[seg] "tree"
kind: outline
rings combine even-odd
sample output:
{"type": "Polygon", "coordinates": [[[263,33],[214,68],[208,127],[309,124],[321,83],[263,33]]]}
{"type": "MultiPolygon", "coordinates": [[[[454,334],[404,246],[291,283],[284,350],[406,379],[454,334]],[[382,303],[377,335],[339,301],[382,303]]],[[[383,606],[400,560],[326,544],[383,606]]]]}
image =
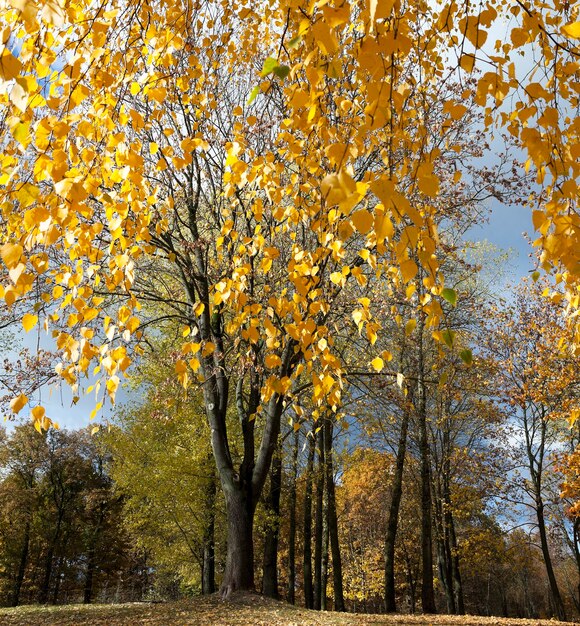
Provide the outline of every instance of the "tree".
{"type": "Polygon", "coordinates": [[[222,525],[215,473],[200,394],[193,395],[193,389],[186,393],[174,377],[175,363],[179,356],[174,335],[170,334],[151,343],[152,350],[142,359],[139,371],[132,376],[132,384],[140,393],[140,400],[117,411],[113,423],[100,434],[102,447],[110,456],[110,473],[116,488],[123,500],[124,524],[139,547],[149,554],[150,564],[156,568],[158,580],[175,581],[178,589],[199,588],[205,595],[215,592],[216,537],[223,542],[219,529],[222,525]]]}
{"type": "MultiPolygon", "coordinates": [[[[427,141],[417,112],[440,100],[439,85],[471,72],[481,55],[491,64],[472,90],[488,127],[503,124],[527,151],[540,183],[551,177],[534,218],[541,234],[546,268],[563,262],[568,284],[575,283],[577,215],[567,215],[577,192],[577,123],[552,104],[555,98],[574,111],[578,96],[571,86],[577,57],[578,13],[564,2],[553,9],[534,3],[496,8],[491,1],[475,8],[469,3],[325,3],[277,2],[257,10],[224,2],[114,3],[110,10],[82,0],[63,8],[56,2],[10,6],[1,13],[9,36],[2,52],[2,118],[7,130],[3,151],[1,256],[10,274],[2,289],[8,306],[38,287],[38,307],[22,317],[26,329],[41,320],[51,330],[64,360],[57,372],[75,388],[96,360],[105,379],[103,387],[112,399],[130,362],[126,340],[141,337],[137,308],[149,295],[134,279],[145,256],[165,257],[180,280],[182,297],[176,315],[196,341],[185,340],[175,374],[185,387],[194,375],[201,381],[218,474],[227,501],[229,537],[223,593],[253,587],[253,520],[279,434],[281,413],[292,400],[292,383],[303,371],[311,380],[314,405],[337,410],[345,372],[339,351],[334,349],[327,322],[336,299],[347,282],[364,281],[363,268],[400,284],[422,284],[421,320],[430,332],[441,320],[439,259],[433,218],[439,211],[438,142],[427,141]],[[546,85],[516,76],[512,60],[528,42],[537,48],[546,85]],[[517,21],[499,55],[482,50],[488,30],[507,13],[517,21]],[[239,464],[232,455],[225,413],[235,404],[242,424],[244,451],[239,464]],[[509,94],[520,90],[512,115],[499,109],[509,94]],[[393,238],[393,223],[409,219],[403,239],[393,238]],[[226,74],[236,76],[227,89],[226,74]]],[[[348,311],[372,344],[379,330],[369,300],[349,300],[348,311]]],[[[461,93],[444,105],[448,120],[462,118],[466,93],[461,93]]],[[[51,425],[42,406],[31,411],[39,426],[51,425]]],[[[29,398],[21,396],[14,406],[21,409],[29,398]]]]}
{"type": "Polygon", "coordinates": [[[575,360],[572,355],[563,354],[560,349],[566,338],[567,332],[558,306],[541,296],[541,285],[523,283],[517,293],[514,308],[503,313],[504,319],[491,350],[496,359],[498,370],[498,386],[506,403],[521,440],[521,453],[525,475],[520,486],[535,516],[554,612],[560,620],[566,620],[566,612],[556,577],[549,545],[547,525],[547,486],[550,480],[550,467],[554,465],[557,440],[562,418],[574,411],[578,401],[575,360]]]}
{"type": "Polygon", "coordinates": [[[131,571],[136,561],[119,520],[121,508],[119,499],[113,492],[103,457],[97,449],[95,438],[86,430],[74,432],[58,431],[40,434],[26,425],[20,425],[3,437],[0,446],[1,492],[0,519],[0,586],[3,602],[16,605],[40,600],[54,604],[64,601],[91,601],[94,595],[102,594],[103,599],[111,599],[106,594],[107,586],[125,593],[136,581],[131,571]],[[127,580],[127,587],[123,586],[122,578],[127,580]]]}

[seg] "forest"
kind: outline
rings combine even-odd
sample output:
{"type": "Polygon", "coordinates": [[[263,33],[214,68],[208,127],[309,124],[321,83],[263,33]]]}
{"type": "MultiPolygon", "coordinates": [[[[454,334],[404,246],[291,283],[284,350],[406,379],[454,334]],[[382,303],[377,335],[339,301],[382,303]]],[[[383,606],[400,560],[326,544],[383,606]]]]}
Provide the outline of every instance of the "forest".
{"type": "Polygon", "coordinates": [[[251,1],[201,0],[11,0],[0,7],[0,161],[0,331],[3,428],[0,432],[0,605],[170,601],[216,593],[224,600],[252,591],[310,609],[363,613],[436,613],[575,620],[580,614],[580,397],[576,376],[580,354],[580,217],[577,206],[580,165],[580,7],[566,0],[518,1],[292,0],[251,1]],[[512,253],[473,236],[483,224],[505,229],[502,216],[517,208],[531,215],[529,275],[515,276],[512,253]],[[74,407],[88,395],[94,400],[79,430],[58,428],[68,409],[49,400],[67,387],[74,407]]]}

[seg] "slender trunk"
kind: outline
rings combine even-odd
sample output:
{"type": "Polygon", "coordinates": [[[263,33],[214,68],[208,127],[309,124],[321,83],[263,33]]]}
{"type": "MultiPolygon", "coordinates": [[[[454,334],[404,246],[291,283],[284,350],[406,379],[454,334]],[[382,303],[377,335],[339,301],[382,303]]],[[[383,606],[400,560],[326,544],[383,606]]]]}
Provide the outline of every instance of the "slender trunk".
{"type": "Polygon", "coordinates": [[[451,553],[452,576],[453,584],[453,590],[456,608],[456,613],[459,615],[465,615],[465,608],[462,581],[460,570],[457,540],[453,515],[449,509],[448,516],[448,525],[450,533],[451,553]]]}
{"type": "Polygon", "coordinates": [[[303,567],[304,589],[305,607],[309,609],[313,608],[313,592],[312,569],[312,502],[313,480],[313,470],[316,441],[313,433],[309,440],[309,447],[306,471],[306,480],[304,502],[304,523],[303,536],[304,540],[303,559],[303,567]]]}
{"type": "Polygon", "coordinates": [[[548,545],[544,514],[544,506],[541,498],[541,494],[536,493],[536,510],[540,539],[542,553],[548,579],[550,593],[549,594],[554,613],[559,621],[566,621],[566,614],[563,602],[560,593],[554,571],[548,545]]]}
{"type": "Polygon", "coordinates": [[[327,596],[328,578],[329,556],[329,547],[328,498],[328,493],[326,489],[324,493],[323,510],[322,548],[321,569],[321,579],[320,602],[320,609],[324,611],[327,610],[327,596]]]}
{"type": "Polygon", "coordinates": [[[106,503],[101,501],[96,519],[89,537],[87,569],[84,586],[83,595],[83,604],[91,604],[93,593],[94,578],[97,562],[97,549],[98,541],[104,522],[106,511],[106,503]]]}
{"type": "Polygon", "coordinates": [[[395,469],[392,486],[392,493],[387,522],[387,528],[385,540],[385,604],[386,612],[396,612],[395,575],[395,551],[396,539],[400,506],[402,495],[402,487],[410,414],[409,410],[405,410],[402,421],[397,450],[395,469]]]}
{"type": "Polygon", "coordinates": [[[202,595],[208,595],[216,592],[215,577],[215,517],[216,495],[217,488],[215,472],[212,467],[210,478],[206,487],[205,497],[206,515],[207,515],[203,541],[202,580],[202,595]]]}
{"type": "Polygon", "coordinates": [[[431,614],[436,613],[433,580],[432,528],[431,472],[430,450],[427,432],[427,402],[424,375],[424,351],[423,340],[424,320],[422,315],[418,343],[419,352],[418,357],[418,392],[419,398],[417,416],[419,420],[420,436],[421,480],[421,507],[422,511],[421,524],[422,581],[421,593],[423,613],[431,614]]]}
{"type": "Polygon", "coordinates": [[[288,588],[287,599],[289,603],[294,604],[295,600],[296,568],[295,550],[296,546],[296,484],[298,472],[299,429],[294,432],[294,441],[292,451],[292,466],[291,481],[289,491],[289,528],[288,569],[288,588]]]}
{"type": "Polygon", "coordinates": [[[544,460],[546,445],[546,437],[548,428],[545,408],[542,404],[539,409],[539,416],[535,417],[533,410],[530,415],[525,406],[523,410],[523,419],[529,470],[534,489],[535,509],[538,525],[542,553],[549,585],[549,596],[555,614],[560,621],[566,621],[566,613],[554,572],[548,544],[544,512],[544,505],[542,495],[543,482],[544,460]],[[539,439],[536,443],[536,449],[534,452],[534,437],[537,432],[539,439]]]}
{"type": "Polygon", "coordinates": [[[326,485],[328,501],[328,527],[332,558],[333,579],[334,593],[334,611],[345,611],[345,604],[343,590],[342,564],[341,557],[338,530],[333,464],[332,452],[333,426],[331,419],[327,419],[325,423],[324,430],[325,451],[326,455],[326,485]]]}
{"type": "Polygon", "coordinates": [[[322,551],[323,535],[324,479],[324,465],[325,463],[324,452],[323,428],[321,424],[317,433],[318,445],[318,460],[316,478],[316,501],[315,524],[315,541],[314,564],[314,601],[313,608],[320,611],[321,605],[322,583],[322,551]]]}
{"type": "Polygon", "coordinates": [[[270,475],[270,489],[268,497],[268,514],[269,520],[265,534],[263,565],[263,584],[262,591],[265,596],[275,598],[279,598],[278,587],[278,570],[277,566],[279,534],[280,502],[282,471],[282,453],[280,445],[273,458],[270,475]]]}
{"type": "Polygon", "coordinates": [[[52,599],[52,604],[56,606],[60,590],[61,578],[62,556],[57,559],[56,570],[55,582],[52,599]]]}
{"type": "Polygon", "coordinates": [[[30,542],[30,519],[27,518],[25,525],[22,549],[20,553],[20,557],[18,570],[15,582],[11,604],[13,606],[18,606],[20,599],[20,594],[28,562],[28,558],[30,542]]]}
{"type": "Polygon", "coordinates": [[[436,470],[437,474],[437,479],[432,481],[432,485],[434,497],[434,517],[436,536],[438,566],[441,582],[445,593],[447,614],[456,614],[456,609],[453,588],[452,575],[451,552],[448,530],[446,522],[446,511],[448,504],[445,494],[445,479],[446,463],[443,461],[443,469],[436,470]]]}
{"type": "Polygon", "coordinates": [[[86,571],[84,587],[83,594],[83,604],[90,604],[92,600],[94,575],[96,564],[96,550],[93,544],[89,549],[88,554],[87,571],[86,571]]]}
{"type": "Polygon", "coordinates": [[[410,563],[407,563],[407,582],[409,590],[409,595],[410,611],[411,615],[416,613],[416,580],[413,574],[412,569],[410,563]]]}
{"type": "Polygon", "coordinates": [[[575,605],[580,612],[580,517],[574,517],[573,536],[573,546],[578,576],[577,594],[577,598],[574,599],[575,605]]]}
{"type": "Polygon", "coordinates": [[[53,546],[51,545],[47,554],[45,564],[44,572],[43,581],[40,588],[39,597],[39,604],[46,604],[48,600],[48,596],[49,592],[50,582],[52,575],[53,564],[54,550],[53,546]]]}

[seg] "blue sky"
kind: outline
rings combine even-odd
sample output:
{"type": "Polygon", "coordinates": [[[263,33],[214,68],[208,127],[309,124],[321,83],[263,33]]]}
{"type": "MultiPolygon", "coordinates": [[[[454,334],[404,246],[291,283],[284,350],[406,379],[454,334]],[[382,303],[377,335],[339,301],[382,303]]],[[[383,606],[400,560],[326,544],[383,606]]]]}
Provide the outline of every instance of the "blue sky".
{"type": "Polygon", "coordinates": [[[535,269],[535,260],[529,256],[535,251],[525,236],[525,232],[533,242],[535,237],[532,222],[532,210],[528,207],[518,205],[506,206],[494,200],[492,205],[488,222],[470,229],[467,234],[467,238],[473,241],[479,241],[486,240],[505,251],[511,250],[506,271],[506,281],[512,284],[535,269]]]}

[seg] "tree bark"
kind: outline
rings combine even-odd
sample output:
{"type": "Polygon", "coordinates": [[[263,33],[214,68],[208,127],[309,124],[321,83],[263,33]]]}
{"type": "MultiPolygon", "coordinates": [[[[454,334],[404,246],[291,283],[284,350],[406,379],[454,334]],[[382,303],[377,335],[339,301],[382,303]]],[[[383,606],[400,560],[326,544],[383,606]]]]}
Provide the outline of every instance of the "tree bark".
{"type": "Polygon", "coordinates": [[[273,458],[270,476],[270,487],[268,499],[268,514],[269,520],[265,534],[263,565],[263,580],[262,591],[265,596],[275,598],[279,598],[278,586],[278,566],[277,568],[279,533],[281,483],[282,477],[282,453],[281,446],[279,446],[273,458]]]}
{"type": "Polygon", "coordinates": [[[253,535],[254,509],[253,498],[248,485],[239,481],[231,486],[225,493],[227,512],[228,531],[227,536],[227,553],[225,570],[221,588],[221,596],[226,600],[234,591],[254,589],[254,568],[253,535]]]}
{"type": "Polygon", "coordinates": [[[566,621],[566,611],[560,593],[554,571],[548,544],[544,512],[544,505],[542,493],[543,483],[544,462],[546,447],[547,427],[548,427],[545,407],[542,405],[536,409],[532,408],[530,414],[527,407],[523,406],[523,420],[529,469],[533,487],[534,506],[537,520],[542,554],[548,579],[550,599],[555,613],[559,621],[566,621]],[[534,451],[534,437],[537,431],[540,436],[534,451]]]}
{"type": "Polygon", "coordinates": [[[296,543],[296,485],[298,470],[299,430],[294,430],[294,440],[292,450],[292,464],[291,481],[289,489],[289,530],[288,567],[288,584],[287,601],[292,604],[295,604],[296,565],[295,553],[296,543]]]}
{"type": "Polygon", "coordinates": [[[319,429],[317,435],[318,444],[317,442],[318,460],[316,474],[316,501],[315,524],[315,540],[314,563],[314,600],[313,609],[320,610],[321,606],[322,584],[322,560],[324,497],[324,448],[323,427],[319,423],[319,429]]]}
{"type": "Polygon", "coordinates": [[[306,482],[305,486],[304,507],[303,541],[304,541],[303,556],[303,571],[304,591],[305,607],[309,609],[313,608],[313,592],[312,569],[312,502],[313,480],[313,471],[316,442],[314,432],[309,439],[309,446],[306,470],[305,475],[306,482]]]}
{"type": "Polygon", "coordinates": [[[326,485],[328,506],[328,530],[329,534],[332,558],[334,597],[334,611],[345,611],[345,606],[343,588],[342,562],[341,558],[336,507],[336,502],[332,453],[333,439],[333,423],[329,417],[325,422],[324,429],[326,485]]]}
{"type": "Polygon", "coordinates": [[[328,506],[328,494],[326,489],[325,489],[323,501],[323,518],[322,541],[321,574],[320,604],[320,608],[322,611],[326,611],[328,607],[327,600],[329,560],[329,539],[328,506]]]}
{"type": "Polygon", "coordinates": [[[402,421],[397,450],[394,477],[393,475],[392,493],[387,522],[387,530],[385,540],[385,608],[387,613],[396,612],[395,573],[395,551],[399,512],[402,495],[402,487],[407,441],[410,412],[405,410],[402,421]]]}
{"type": "Polygon", "coordinates": [[[436,613],[433,582],[432,526],[431,474],[431,467],[430,450],[427,432],[427,402],[424,375],[424,348],[423,343],[424,319],[422,315],[418,343],[418,375],[417,379],[418,403],[417,415],[419,422],[420,435],[421,481],[421,542],[422,564],[422,579],[421,596],[423,613],[430,614],[436,613]]]}
{"type": "Polygon", "coordinates": [[[559,621],[567,621],[566,613],[553,568],[551,556],[549,551],[544,514],[544,505],[540,494],[537,494],[536,505],[536,510],[540,539],[542,553],[548,579],[551,603],[555,614],[559,621]]]}
{"type": "Polygon", "coordinates": [[[465,608],[462,581],[460,570],[459,558],[457,540],[454,520],[450,507],[447,513],[447,524],[449,531],[451,554],[451,565],[453,590],[456,610],[456,614],[461,615],[465,615],[465,608]]]}
{"type": "Polygon", "coordinates": [[[206,488],[206,525],[204,531],[203,546],[202,569],[202,595],[208,595],[212,594],[216,591],[215,578],[215,518],[216,480],[215,473],[212,467],[211,475],[206,488]]]}
{"type": "Polygon", "coordinates": [[[92,600],[93,588],[94,573],[96,565],[96,559],[95,546],[91,546],[89,549],[87,567],[85,578],[84,588],[83,593],[83,604],[90,604],[92,600]]]}

